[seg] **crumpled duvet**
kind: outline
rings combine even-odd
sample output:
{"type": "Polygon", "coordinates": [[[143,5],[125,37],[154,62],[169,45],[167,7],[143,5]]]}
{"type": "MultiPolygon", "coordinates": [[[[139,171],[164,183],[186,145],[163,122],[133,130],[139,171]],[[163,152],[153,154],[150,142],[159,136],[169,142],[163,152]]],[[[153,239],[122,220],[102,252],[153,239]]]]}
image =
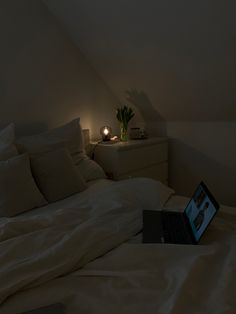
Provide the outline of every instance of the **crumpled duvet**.
{"type": "Polygon", "coordinates": [[[149,179],[133,179],[110,184],[102,189],[95,191],[86,199],[81,196],[81,201],[72,208],[60,208],[53,212],[29,217],[25,216],[0,220],[0,303],[4,302],[10,296],[20,291],[40,285],[60,276],[64,276],[84,266],[89,262],[106,253],[126,241],[142,229],[142,209],[160,209],[174,191],[156,181],[149,179]]]}
{"type": "MultiPolygon", "coordinates": [[[[151,181],[140,179],[115,183],[116,188],[108,187],[90,195],[88,199],[81,201],[80,208],[79,223],[83,230],[77,240],[79,245],[72,248],[66,245],[65,254],[57,255],[67,241],[67,232],[62,238],[58,237],[58,249],[54,240],[50,241],[55,244],[55,256],[47,257],[39,269],[42,275],[43,284],[39,286],[40,275],[29,270],[28,283],[24,286],[13,287],[18,294],[12,295],[12,289],[4,290],[0,284],[1,292],[8,291],[10,296],[0,307],[0,314],[15,314],[59,302],[63,303],[66,308],[66,314],[146,314],[236,314],[236,208],[222,207],[198,245],[146,244],[141,244],[141,234],[133,236],[140,229],[142,208],[154,209],[164,205],[164,209],[173,210],[183,210],[188,202],[187,198],[172,195],[171,191],[151,181]],[[61,265],[65,275],[56,276],[57,265],[61,265]],[[66,264],[73,256],[77,256],[67,269],[66,264]],[[109,218],[108,202],[110,204],[111,220],[109,218]],[[44,268],[51,268],[51,272],[43,272],[44,268]],[[107,193],[112,195],[110,201],[106,197],[107,193]],[[31,278],[38,278],[35,283],[31,278]],[[49,279],[53,273],[54,280],[49,279]],[[57,260],[58,256],[62,259],[57,260]]],[[[63,209],[59,209],[54,213],[40,216],[46,230],[54,221],[55,232],[64,233],[60,221],[72,226],[72,232],[79,234],[75,221],[77,214],[74,208],[68,208],[68,218],[63,209]],[[73,217],[72,222],[69,217],[73,217]]],[[[10,222],[16,224],[14,228],[9,225],[2,223],[5,228],[5,237],[10,239],[19,238],[19,232],[23,236],[30,235],[34,230],[30,221],[25,229],[21,227],[20,217],[10,222]]],[[[37,249],[47,252],[48,243],[43,240],[41,244],[37,242],[37,249]]],[[[9,268],[14,272],[14,266],[19,279],[17,259],[12,258],[12,263],[9,268]]],[[[34,221],[35,216],[27,219],[34,221]]],[[[27,273],[25,268],[22,279],[27,273]]],[[[4,283],[7,289],[6,276],[4,283]]],[[[10,277],[12,284],[14,279],[10,277]]],[[[21,253],[16,252],[16,256],[21,253]]]]}

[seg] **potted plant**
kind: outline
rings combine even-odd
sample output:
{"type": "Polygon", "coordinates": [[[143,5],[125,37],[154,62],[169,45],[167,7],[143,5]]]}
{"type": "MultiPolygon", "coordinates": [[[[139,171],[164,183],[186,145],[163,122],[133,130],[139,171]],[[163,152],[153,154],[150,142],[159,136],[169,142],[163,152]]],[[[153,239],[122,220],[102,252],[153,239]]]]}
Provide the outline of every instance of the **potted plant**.
{"type": "Polygon", "coordinates": [[[133,118],[134,114],[133,109],[125,105],[117,109],[116,117],[120,123],[120,140],[123,141],[127,141],[128,139],[128,125],[129,121],[133,118]]]}

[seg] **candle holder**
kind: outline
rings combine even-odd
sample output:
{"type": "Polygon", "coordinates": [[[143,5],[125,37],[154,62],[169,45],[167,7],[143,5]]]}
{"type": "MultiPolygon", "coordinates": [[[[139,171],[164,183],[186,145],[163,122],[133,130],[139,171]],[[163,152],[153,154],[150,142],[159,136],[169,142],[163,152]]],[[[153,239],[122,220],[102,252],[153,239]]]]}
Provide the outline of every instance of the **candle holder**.
{"type": "Polygon", "coordinates": [[[112,131],[111,127],[107,126],[103,126],[102,128],[101,126],[100,132],[103,141],[110,141],[112,135],[112,131]]]}

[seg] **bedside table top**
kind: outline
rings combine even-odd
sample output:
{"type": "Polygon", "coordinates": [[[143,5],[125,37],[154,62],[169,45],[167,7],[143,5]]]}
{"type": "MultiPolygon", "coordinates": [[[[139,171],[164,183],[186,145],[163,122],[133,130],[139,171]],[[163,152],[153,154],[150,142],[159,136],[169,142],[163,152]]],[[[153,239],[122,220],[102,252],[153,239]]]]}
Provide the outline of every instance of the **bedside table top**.
{"type": "Polygon", "coordinates": [[[168,138],[166,137],[151,137],[146,139],[130,140],[126,142],[121,142],[121,141],[113,143],[107,142],[91,142],[91,145],[97,145],[104,148],[110,149],[114,149],[118,151],[128,150],[130,149],[147,146],[153,145],[168,141],[168,138]]]}

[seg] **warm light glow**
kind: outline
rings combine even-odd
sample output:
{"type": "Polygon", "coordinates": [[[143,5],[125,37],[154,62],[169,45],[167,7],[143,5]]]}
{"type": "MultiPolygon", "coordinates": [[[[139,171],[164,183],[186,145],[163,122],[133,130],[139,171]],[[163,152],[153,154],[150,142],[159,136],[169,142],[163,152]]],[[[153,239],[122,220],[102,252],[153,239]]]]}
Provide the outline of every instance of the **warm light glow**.
{"type": "Polygon", "coordinates": [[[108,127],[107,129],[106,127],[103,131],[104,135],[108,135],[109,133],[108,127]]]}
{"type": "Polygon", "coordinates": [[[111,127],[107,126],[103,126],[102,128],[101,126],[100,133],[102,137],[102,140],[105,141],[110,141],[110,139],[112,135],[112,131],[111,127]]]}

